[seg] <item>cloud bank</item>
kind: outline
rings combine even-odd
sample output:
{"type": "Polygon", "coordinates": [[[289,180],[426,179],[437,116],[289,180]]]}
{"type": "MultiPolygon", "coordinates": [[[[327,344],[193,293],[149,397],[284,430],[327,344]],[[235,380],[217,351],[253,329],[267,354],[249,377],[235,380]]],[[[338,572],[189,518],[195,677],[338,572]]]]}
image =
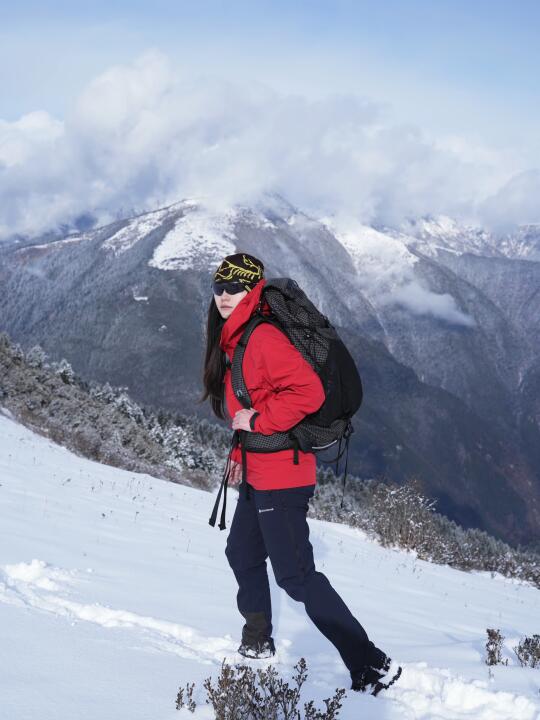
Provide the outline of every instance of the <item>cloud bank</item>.
{"type": "Polygon", "coordinates": [[[84,87],[69,114],[62,121],[39,109],[14,122],[0,121],[0,239],[16,234],[35,235],[76,221],[79,216],[90,213],[101,223],[130,212],[150,210],[189,197],[204,196],[217,207],[256,201],[265,191],[280,191],[291,203],[316,216],[347,215],[367,224],[398,225],[406,217],[442,213],[464,221],[505,228],[511,223],[540,222],[536,204],[539,170],[531,169],[514,177],[497,152],[473,147],[456,139],[430,139],[418,127],[390,123],[381,105],[344,94],[313,101],[297,95],[283,95],[262,84],[248,87],[210,76],[190,77],[172,66],[165,55],[152,50],[128,65],[114,66],[84,87]]]}

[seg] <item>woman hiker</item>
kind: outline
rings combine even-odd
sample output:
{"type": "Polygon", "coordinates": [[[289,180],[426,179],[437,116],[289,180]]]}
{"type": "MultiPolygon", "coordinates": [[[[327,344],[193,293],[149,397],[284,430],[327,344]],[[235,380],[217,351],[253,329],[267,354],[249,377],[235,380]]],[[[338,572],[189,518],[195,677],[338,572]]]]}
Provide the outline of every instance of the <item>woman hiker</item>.
{"type": "MultiPolygon", "coordinates": [[[[271,452],[247,452],[247,477],[242,481],[241,447],[238,443],[229,454],[228,485],[238,485],[239,495],[226,545],[225,554],[238,582],[237,605],[245,621],[239,653],[250,658],[268,658],[276,652],[272,633],[271,599],[266,561],[269,556],[277,584],[293,599],[304,604],[308,615],[319,630],[337,649],[351,675],[352,689],[377,693],[400,677],[401,668],[376,647],[324,574],[316,570],[306,517],[309,500],[313,496],[316,482],[316,459],[314,453],[298,450],[298,464],[293,463],[293,448],[271,452]]],[[[213,296],[208,311],[203,400],[210,399],[214,414],[223,420],[225,404],[234,429],[265,434],[288,430],[322,405],[325,395],[321,379],[284,333],[270,323],[262,323],[256,327],[246,347],[242,368],[245,382],[253,407],[245,410],[233,393],[230,368],[236,345],[248,320],[256,309],[265,283],[263,263],[251,254],[239,252],[225,257],[213,275],[213,296]]],[[[262,307],[263,314],[270,310],[265,302],[262,307]]]]}

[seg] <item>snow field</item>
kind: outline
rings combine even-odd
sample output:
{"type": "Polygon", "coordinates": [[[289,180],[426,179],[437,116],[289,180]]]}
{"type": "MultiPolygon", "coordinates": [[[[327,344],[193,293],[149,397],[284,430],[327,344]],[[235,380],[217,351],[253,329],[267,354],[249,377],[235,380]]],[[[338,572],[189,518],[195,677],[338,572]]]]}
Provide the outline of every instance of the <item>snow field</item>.
{"type": "MultiPolygon", "coordinates": [[[[122,719],[212,718],[202,683],[207,676],[217,677],[223,659],[246,662],[236,651],[243,621],[236,608],[236,582],[223,553],[227,534],[207,524],[215,497],[208,493],[92,462],[48,441],[0,414],[0,648],[0,720],[122,719]],[[177,690],[194,681],[198,712],[194,715],[174,709],[177,690]]],[[[349,691],[349,676],[335,648],[316,630],[301,606],[276,586],[269,563],[277,654],[273,661],[279,672],[290,679],[299,657],[306,657],[308,673],[300,704],[312,698],[319,705],[339,687],[347,688],[340,719],[423,719],[536,720],[540,717],[540,670],[520,667],[511,649],[522,635],[538,632],[539,591],[530,585],[485,573],[466,573],[421,561],[411,553],[381,547],[356,529],[309,519],[317,569],[325,573],[375,642],[404,666],[400,682],[376,698],[349,691]],[[498,627],[506,638],[504,651],[510,665],[489,668],[484,664],[486,627],[498,627]]],[[[234,512],[236,492],[228,494],[227,528],[234,512]]],[[[266,661],[249,661],[253,667],[266,667],[266,661]]]]}

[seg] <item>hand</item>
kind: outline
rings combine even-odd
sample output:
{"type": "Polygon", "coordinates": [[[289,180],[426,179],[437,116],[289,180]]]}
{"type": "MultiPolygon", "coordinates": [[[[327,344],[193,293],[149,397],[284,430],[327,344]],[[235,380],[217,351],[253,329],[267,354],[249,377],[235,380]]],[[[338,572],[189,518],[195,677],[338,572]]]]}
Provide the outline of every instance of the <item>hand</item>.
{"type": "Polygon", "coordinates": [[[248,430],[246,431],[252,432],[249,422],[251,417],[256,411],[254,408],[246,409],[244,409],[237,411],[232,421],[232,428],[235,429],[248,430]]]}
{"type": "Polygon", "coordinates": [[[230,464],[229,475],[227,483],[230,486],[237,486],[241,483],[242,479],[242,464],[231,459],[230,464]]]}

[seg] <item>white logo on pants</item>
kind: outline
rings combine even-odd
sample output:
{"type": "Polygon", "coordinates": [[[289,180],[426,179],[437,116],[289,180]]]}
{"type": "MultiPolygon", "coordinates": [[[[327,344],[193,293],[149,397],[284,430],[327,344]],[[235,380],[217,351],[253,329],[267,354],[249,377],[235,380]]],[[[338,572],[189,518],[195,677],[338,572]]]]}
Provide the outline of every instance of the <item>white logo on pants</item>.
{"type": "Polygon", "coordinates": [[[267,509],[259,509],[258,511],[259,513],[263,512],[266,512],[274,510],[274,508],[271,508],[267,509]]]}

